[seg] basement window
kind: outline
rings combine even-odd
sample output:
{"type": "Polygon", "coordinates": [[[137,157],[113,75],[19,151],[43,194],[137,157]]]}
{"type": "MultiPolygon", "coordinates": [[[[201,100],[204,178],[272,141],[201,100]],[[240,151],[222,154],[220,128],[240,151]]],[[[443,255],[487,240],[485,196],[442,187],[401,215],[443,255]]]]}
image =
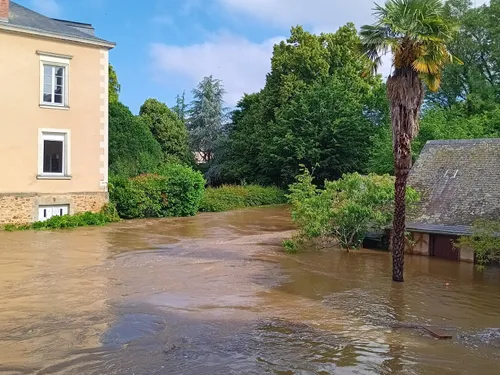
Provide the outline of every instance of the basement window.
{"type": "Polygon", "coordinates": [[[49,219],[54,216],[61,216],[68,215],[69,213],[69,205],[57,205],[51,206],[47,205],[47,206],[43,205],[45,206],[39,206],[38,219],[38,221],[45,221],[49,219]]]}

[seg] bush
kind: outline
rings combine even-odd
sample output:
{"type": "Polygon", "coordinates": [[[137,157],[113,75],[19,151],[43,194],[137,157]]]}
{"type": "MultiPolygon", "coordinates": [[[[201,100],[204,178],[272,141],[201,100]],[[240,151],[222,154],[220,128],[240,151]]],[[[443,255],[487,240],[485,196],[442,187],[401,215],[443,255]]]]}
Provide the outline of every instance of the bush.
{"type": "Polygon", "coordinates": [[[491,263],[496,263],[500,262],[500,221],[477,220],[473,225],[473,232],[471,236],[462,236],[455,242],[455,246],[461,249],[472,249],[475,254],[475,258],[477,265],[477,269],[482,270],[487,265],[491,263]]]}
{"type": "Polygon", "coordinates": [[[39,230],[73,228],[87,226],[101,226],[112,222],[116,222],[120,220],[115,207],[113,204],[107,204],[97,213],[89,212],[79,213],[74,215],[54,216],[47,220],[24,225],[7,225],[3,228],[7,231],[24,230],[32,229],[39,230]]]}
{"type": "Polygon", "coordinates": [[[220,212],[256,206],[282,204],[286,203],[286,197],[284,191],[276,187],[264,187],[256,185],[241,186],[231,185],[226,185],[216,188],[209,188],[205,191],[202,202],[200,207],[200,211],[207,212],[220,212]]]}
{"type": "MultiPolygon", "coordinates": [[[[297,177],[297,182],[291,185],[289,198],[292,205],[292,218],[299,228],[298,234],[294,239],[295,243],[294,247],[289,240],[285,244],[286,249],[296,251],[298,246],[305,241],[316,239],[327,240],[337,240],[343,249],[358,248],[361,244],[367,232],[380,230],[386,227],[391,223],[393,215],[394,189],[394,178],[387,175],[380,176],[373,174],[363,176],[356,173],[352,174],[346,174],[340,179],[336,181],[325,181],[325,189],[319,189],[312,183],[313,178],[307,169],[297,177]]],[[[418,194],[410,187],[407,191],[407,202],[412,203],[418,200],[418,194]]]]}
{"type": "Polygon", "coordinates": [[[139,116],[134,116],[128,108],[120,103],[111,103],[109,107],[109,168],[111,173],[118,174],[130,177],[143,173],[148,173],[154,170],[163,161],[163,153],[160,145],[153,136],[146,122],[139,116]]]}
{"type": "Polygon", "coordinates": [[[110,198],[116,205],[120,217],[130,219],[135,218],[158,217],[179,217],[195,215],[198,211],[204,188],[204,180],[201,174],[188,167],[177,164],[169,164],[157,169],[157,173],[141,175],[133,178],[117,177],[112,177],[110,185],[110,198]]]}

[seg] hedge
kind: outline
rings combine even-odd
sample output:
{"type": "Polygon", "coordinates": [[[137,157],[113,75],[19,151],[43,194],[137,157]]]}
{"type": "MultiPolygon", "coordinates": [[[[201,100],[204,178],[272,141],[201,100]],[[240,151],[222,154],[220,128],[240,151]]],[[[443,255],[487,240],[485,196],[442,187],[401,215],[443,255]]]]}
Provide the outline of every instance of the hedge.
{"type": "Polygon", "coordinates": [[[120,217],[128,219],[139,218],[172,217],[192,216],[197,213],[203,193],[205,181],[200,173],[193,170],[189,167],[177,164],[170,164],[161,167],[155,174],[144,174],[133,178],[119,177],[111,177],[110,182],[110,199],[116,206],[120,217]]]}
{"type": "Polygon", "coordinates": [[[200,206],[200,211],[205,212],[220,212],[245,208],[247,207],[271,205],[283,204],[288,202],[284,191],[276,187],[264,187],[257,185],[238,186],[236,185],[226,185],[216,188],[210,188],[206,189],[200,206]]]}

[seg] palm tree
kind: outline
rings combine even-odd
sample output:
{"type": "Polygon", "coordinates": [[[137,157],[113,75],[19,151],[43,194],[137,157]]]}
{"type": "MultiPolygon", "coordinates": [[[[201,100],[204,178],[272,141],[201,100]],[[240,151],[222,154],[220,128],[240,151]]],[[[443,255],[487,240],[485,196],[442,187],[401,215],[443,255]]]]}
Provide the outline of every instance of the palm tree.
{"type": "Polygon", "coordinates": [[[393,260],[393,280],[403,282],[406,208],[405,198],[407,179],[411,165],[411,141],[417,135],[419,128],[419,116],[424,97],[424,85],[433,92],[439,89],[443,68],[447,63],[460,62],[447,50],[447,43],[451,41],[456,31],[455,25],[446,17],[443,3],[439,0],[388,0],[383,7],[375,3],[374,15],[376,19],[376,24],[363,26],[361,30],[361,40],[367,55],[373,62],[374,71],[380,66],[382,56],[392,51],[392,72],[387,81],[387,92],[390,103],[393,135],[393,145],[396,181],[395,186],[395,209],[393,223],[392,254],[393,260]]]}

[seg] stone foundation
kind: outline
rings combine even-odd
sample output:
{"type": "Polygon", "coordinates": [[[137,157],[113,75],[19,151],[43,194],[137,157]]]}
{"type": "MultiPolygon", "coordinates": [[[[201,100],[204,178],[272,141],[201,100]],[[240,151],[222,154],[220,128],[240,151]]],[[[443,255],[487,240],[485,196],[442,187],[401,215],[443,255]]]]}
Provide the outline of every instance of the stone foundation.
{"type": "Polygon", "coordinates": [[[74,214],[87,211],[98,212],[109,200],[107,192],[93,192],[91,193],[46,194],[25,193],[13,194],[0,194],[0,225],[7,224],[21,224],[30,223],[38,220],[38,207],[41,205],[69,205],[69,213],[74,214]]]}

